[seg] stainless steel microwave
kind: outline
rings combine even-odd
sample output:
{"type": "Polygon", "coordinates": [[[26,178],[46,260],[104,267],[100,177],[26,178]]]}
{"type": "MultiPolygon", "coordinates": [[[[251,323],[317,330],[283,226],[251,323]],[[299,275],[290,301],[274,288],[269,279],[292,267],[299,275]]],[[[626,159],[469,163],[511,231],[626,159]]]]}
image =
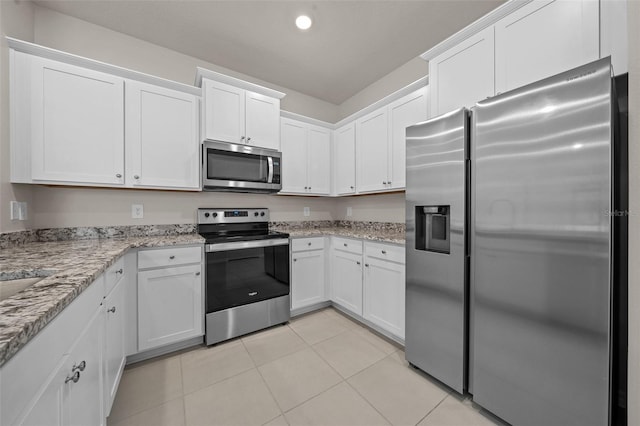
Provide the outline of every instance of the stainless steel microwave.
{"type": "Polygon", "coordinates": [[[203,190],[208,191],[250,192],[269,193],[281,191],[281,153],[277,151],[253,146],[206,140],[203,144],[202,166],[203,190]]]}

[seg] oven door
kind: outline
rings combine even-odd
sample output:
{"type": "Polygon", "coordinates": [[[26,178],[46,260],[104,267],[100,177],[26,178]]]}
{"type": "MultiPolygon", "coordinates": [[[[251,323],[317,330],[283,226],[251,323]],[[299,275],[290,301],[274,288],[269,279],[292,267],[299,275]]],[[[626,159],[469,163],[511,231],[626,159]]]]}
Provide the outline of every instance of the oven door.
{"type": "Polygon", "coordinates": [[[289,294],[289,239],[269,239],[265,240],[212,244],[207,244],[206,249],[206,310],[207,314],[234,307],[240,306],[289,294]]]}

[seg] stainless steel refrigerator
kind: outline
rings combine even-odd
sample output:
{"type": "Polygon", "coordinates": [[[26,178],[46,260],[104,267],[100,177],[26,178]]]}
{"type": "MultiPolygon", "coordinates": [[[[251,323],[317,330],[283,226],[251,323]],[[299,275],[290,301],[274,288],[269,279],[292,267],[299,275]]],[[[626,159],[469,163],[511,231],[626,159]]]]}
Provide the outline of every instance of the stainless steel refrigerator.
{"type": "Polygon", "coordinates": [[[610,418],[612,375],[612,328],[614,180],[613,101],[610,62],[607,58],[477,103],[471,110],[461,109],[407,128],[406,253],[406,360],[457,391],[471,393],[475,402],[503,419],[517,425],[606,425],[610,418]]]}

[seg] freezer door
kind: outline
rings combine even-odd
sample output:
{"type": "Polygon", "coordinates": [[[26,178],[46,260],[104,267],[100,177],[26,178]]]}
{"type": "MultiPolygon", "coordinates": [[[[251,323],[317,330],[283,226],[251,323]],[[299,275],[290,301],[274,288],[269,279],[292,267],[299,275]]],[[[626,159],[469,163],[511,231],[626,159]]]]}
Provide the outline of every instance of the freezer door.
{"type": "Polygon", "coordinates": [[[471,277],[473,337],[473,400],[510,423],[520,425],[607,425],[609,413],[610,293],[612,115],[610,65],[607,58],[478,103],[474,109],[471,140],[472,164],[472,273],[471,277]]]}
{"type": "Polygon", "coordinates": [[[406,233],[406,319],[405,352],[408,361],[460,393],[465,390],[466,332],[465,301],[466,296],[465,273],[465,207],[465,175],[468,140],[468,110],[460,109],[420,124],[407,128],[406,233]]]}

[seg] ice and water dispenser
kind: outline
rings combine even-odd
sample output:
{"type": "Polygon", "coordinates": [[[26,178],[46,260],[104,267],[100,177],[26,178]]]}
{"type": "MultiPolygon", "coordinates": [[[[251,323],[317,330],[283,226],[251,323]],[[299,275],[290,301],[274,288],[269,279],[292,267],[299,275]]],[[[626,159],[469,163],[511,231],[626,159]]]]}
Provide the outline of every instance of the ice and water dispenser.
{"type": "Polygon", "coordinates": [[[415,217],[416,220],[415,237],[416,250],[430,251],[447,254],[450,253],[450,205],[439,205],[437,206],[416,206],[415,217]]]}

